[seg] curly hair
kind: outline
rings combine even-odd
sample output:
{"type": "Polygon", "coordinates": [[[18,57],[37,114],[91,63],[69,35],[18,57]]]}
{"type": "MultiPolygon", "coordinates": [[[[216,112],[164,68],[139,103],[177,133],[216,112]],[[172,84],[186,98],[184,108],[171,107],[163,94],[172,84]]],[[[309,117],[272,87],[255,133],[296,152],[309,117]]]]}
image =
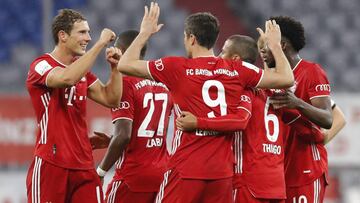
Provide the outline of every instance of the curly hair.
{"type": "Polygon", "coordinates": [[[54,17],[52,25],[52,33],[55,44],[58,44],[59,41],[58,36],[58,32],[62,30],[66,32],[68,34],[70,34],[71,31],[75,22],[87,21],[86,20],[86,18],[80,13],[74,10],[70,9],[62,9],[58,11],[58,15],[54,17]]]}
{"type": "Polygon", "coordinates": [[[305,35],[304,28],[301,22],[297,21],[291,17],[287,16],[273,16],[269,18],[271,19],[269,20],[275,20],[278,25],[279,25],[281,30],[282,36],[288,39],[293,47],[296,51],[300,51],[305,45],[305,35]]]}

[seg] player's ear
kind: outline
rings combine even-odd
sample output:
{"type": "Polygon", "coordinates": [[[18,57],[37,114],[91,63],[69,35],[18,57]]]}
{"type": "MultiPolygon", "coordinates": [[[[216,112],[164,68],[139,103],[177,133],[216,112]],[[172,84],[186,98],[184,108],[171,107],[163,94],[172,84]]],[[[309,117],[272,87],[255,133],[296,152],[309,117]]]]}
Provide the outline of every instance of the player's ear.
{"type": "Polygon", "coordinates": [[[65,39],[69,36],[68,35],[65,31],[61,30],[58,32],[59,43],[61,40],[63,42],[67,40],[65,39]]]}
{"type": "Polygon", "coordinates": [[[239,55],[235,54],[231,57],[233,59],[231,60],[240,61],[241,59],[241,57],[239,55]]]}
{"type": "Polygon", "coordinates": [[[191,34],[190,34],[189,38],[190,38],[191,45],[195,45],[196,39],[195,35],[191,34]]]}

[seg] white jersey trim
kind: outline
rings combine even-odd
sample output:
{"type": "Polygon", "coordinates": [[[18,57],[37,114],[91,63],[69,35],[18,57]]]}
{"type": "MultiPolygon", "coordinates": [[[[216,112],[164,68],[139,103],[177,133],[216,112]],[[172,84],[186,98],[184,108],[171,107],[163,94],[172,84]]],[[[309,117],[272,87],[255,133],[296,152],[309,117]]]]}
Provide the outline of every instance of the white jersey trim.
{"type": "Polygon", "coordinates": [[[169,180],[168,180],[170,173],[171,175],[171,170],[168,170],[168,171],[164,173],[164,178],[162,183],[161,183],[159,191],[156,197],[156,198],[155,202],[157,203],[161,203],[164,197],[165,188],[168,183],[169,180]]]}
{"type": "Polygon", "coordinates": [[[311,97],[310,96],[310,100],[314,99],[315,98],[326,97],[330,97],[330,95],[319,95],[311,97]]]}
{"type": "Polygon", "coordinates": [[[246,108],[241,106],[240,106],[236,108],[241,109],[242,109],[246,111],[251,115],[253,114],[246,108]]]}
{"type": "Polygon", "coordinates": [[[46,144],[47,142],[47,132],[49,116],[48,113],[48,109],[50,101],[50,94],[51,93],[47,92],[46,93],[40,96],[44,107],[44,114],[43,114],[41,119],[39,123],[40,129],[40,138],[39,143],[42,144],[46,144]]]}
{"type": "Polygon", "coordinates": [[[126,117],[119,117],[114,119],[113,118],[112,123],[114,123],[118,120],[128,120],[133,121],[133,119],[126,117]]]}
{"type": "Polygon", "coordinates": [[[58,60],[52,55],[49,53],[44,53],[49,56],[58,63],[63,66],[65,67],[68,66],[64,64],[58,60]]]}
{"type": "Polygon", "coordinates": [[[39,157],[35,156],[35,163],[33,169],[32,180],[31,184],[32,194],[32,203],[40,203],[41,201],[40,196],[41,198],[40,192],[41,180],[40,182],[41,169],[42,159],[39,157]]]}
{"type": "Polygon", "coordinates": [[[285,124],[289,125],[293,123],[301,117],[301,115],[298,115],[298,116],[289,122],[285,124]]]}
{"type": "Polygon", "coordinates": [[[115,203],[115,200],[117,191],[121,184],[121,181],[116,181],[112,183],[111,190],[108,197],[107,203],[115,203]]]}
{"type": "Polygon", "coordinates": [[[264,72],[266,71],[262,70],[261,76],[258,82],[255,87],[256,89],[261,82],[263,78],[264,74],[264,72]]]}
{"type": "Polygon", "coordinates": [[[90,86],[92,86],[98,81],[99,81],[98,77],[96,80],[87,87],[88,89],[92,87],[90,86]]]}
{"type": "Polygon", "coordinates": [[[300,59],[298,63],[297,63],[292,71],[296,71],[295,70],[299,65],[302,61],[304,59],[300,59]]]}

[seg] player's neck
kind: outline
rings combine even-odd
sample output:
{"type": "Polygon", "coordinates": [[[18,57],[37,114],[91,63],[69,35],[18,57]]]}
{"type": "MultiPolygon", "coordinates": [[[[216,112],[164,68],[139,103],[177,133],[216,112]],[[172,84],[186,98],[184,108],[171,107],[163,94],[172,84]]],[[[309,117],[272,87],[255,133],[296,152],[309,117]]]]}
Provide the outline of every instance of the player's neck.
{"type": "Polygon", "coordinates": [[[68,65],[69,65],[73,62],[74,56],[67,51],[62,49],[60,48],[62,47],[56,46],[55,46],[54,50],[50,53],[54,58],[63,64],[68,65]]]}
{"type": "Polygon", "coordinates": [[[291,55],[287,57],[292,68],[293,69],[294,69],[301,59],[301,58],[298,53],[295,53],[291,54],[291,55]]]}
{"type": "Polygon", "coordinates": [[[192,53],[192,58],[203,57],[215,56],[214,53],[213,49],[209,49],[201,47],[198,47],[194,49],[192,53]]]}

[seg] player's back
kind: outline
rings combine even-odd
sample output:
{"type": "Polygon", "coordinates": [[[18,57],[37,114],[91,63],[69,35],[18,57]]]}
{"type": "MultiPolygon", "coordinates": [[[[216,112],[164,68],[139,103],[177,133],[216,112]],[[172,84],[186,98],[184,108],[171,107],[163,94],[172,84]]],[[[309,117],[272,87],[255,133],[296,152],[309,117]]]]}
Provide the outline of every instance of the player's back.
{"type": "Polygon", "coordinates": [[[256,198],[273,199],[286,199],[285,188],[284,165],[284,139],[288,129],[286,125],[282,122],[280,113],[274,110],[270,104],[269,98],[273,92],[269,90],[262,90],[246,89],[241,98],[251,104],[251,117],[245,130],[234,135],[234,152],[236,160],[234,182],[236,188],[246,186],[256,198]]]}
{"type": "MultiPolygon", "coordinates": [[[[262,71],[248,63],[246,68],[243,62],[238,62],[229,60],[225,60],[217,57],[201,57],[193,59],[189,59],[180,57],[169,57],[154,61],[149,63],[149,67],[150,73],[155,80],[162,81],[168,86],[173,97],[175,105],[175,111],[178,115],[183,111],[188,111],[199,117],[215,117],[235,113],[239,104],[241,94],[245,86],[256,86],[262,75],[262,71]]],[[[170,169],[175,168],[179,173],[182,178],[214,179],[230,177],[233,175],[233,168],[234,158],[231,150],[232,138],[231,133],[223,133],[208,131],[197,130],[194,132],[184,132],[177,130],[173,141],[172,154],[169,165],[170,169]]]]}
{"type": "Polygon", "coordinates": [[[163,175],[166,169],[166,165],[168,160],[168,155],[166,147],[166,135],[168,128],[169,117],[173,106],[172,100],[169,92],[164,84],[144,79],[139,79],[134,77],[126,76],[123,80],[124,88],[128,92],[125,92],[122,98],[120,107],[112,109],[113,123],[118,119],[128,119],[132,120],[132,129],[130,141],[120,159],[116,164],[116,172],[115,179],[123,180],[132,191],[141,192],[153,192],[157,191],[162,180],[163,175]]]}
{"type": "Polygon", "coordinates": [[[47,87],[46,80],[48,74],[56,67],[65,69],[65,65],[59,62],[49,54],[45,54],[34,60],[30,67],[26,83],[28,91],[30,95],[37,119],[39,130],[38,128],[35,150],[35,155],[40,157],[54,165],[66,168],[79,169],[93,169],[93,163],[92,152],[88,136],[86,118],[86,110],[87,90],[97,79],[94,75],[89,72],[79,82],[72,86],[67,88],[55,88],[47,87]]]}

